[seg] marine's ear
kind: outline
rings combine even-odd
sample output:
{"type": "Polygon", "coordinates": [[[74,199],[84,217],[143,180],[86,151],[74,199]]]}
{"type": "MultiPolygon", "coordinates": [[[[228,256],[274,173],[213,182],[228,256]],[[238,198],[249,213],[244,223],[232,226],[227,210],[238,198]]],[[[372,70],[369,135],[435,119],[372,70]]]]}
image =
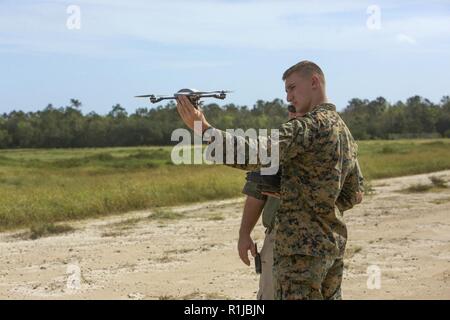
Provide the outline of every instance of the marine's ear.
{"type": "Polygon", "coordinates": [[[321,87],[321,80],[319,76],[320,75],[318,75],[314,73],[313,75],[312,73],[311,80],[311,85],[313,89],[316,89],[321,87]]]}

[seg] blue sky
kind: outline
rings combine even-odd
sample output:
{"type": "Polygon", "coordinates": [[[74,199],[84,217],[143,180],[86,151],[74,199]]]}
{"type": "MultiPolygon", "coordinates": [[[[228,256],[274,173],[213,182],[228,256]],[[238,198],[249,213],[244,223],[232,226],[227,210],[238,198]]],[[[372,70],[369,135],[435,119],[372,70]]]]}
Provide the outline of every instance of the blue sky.
{"type": "Polygon", "coordinates": [[[223,103],[253,106],[257,99],[270,100],[277,98],[285,99],[284,85],[280,77],[285,69],[301,60],[308,59],[317,62],[325,71],[329,99],[341,110],[352,97],[372,99],[382,95],[392,103],[419,94],[437,103],[443,95],[450,95],[450,1],[327,1],[203,0],[183,1],[137,0],[23,1],[0,0],[0,112],[9,112],[13,110],[36,111],[51,103],[57,107],[67,105],[71,98],[76,98],[83,102],[82,112],[107,113],[115,103],[119,103],[132,113],[139,107],[154,107],[148,100],[135,99],[134,95],[152,93],[169,94],[185,87],[207,90],[228,89],[235,91],[223,103]],[[66,10],[71,4],[80,8],[80,29],[68,29],[66,23],[74,14],[66,10]],[[375,4],[380,12],[380,18],[368,7],[375,4]],[[374,20],[379,28],[374,28],[374,20]]]}

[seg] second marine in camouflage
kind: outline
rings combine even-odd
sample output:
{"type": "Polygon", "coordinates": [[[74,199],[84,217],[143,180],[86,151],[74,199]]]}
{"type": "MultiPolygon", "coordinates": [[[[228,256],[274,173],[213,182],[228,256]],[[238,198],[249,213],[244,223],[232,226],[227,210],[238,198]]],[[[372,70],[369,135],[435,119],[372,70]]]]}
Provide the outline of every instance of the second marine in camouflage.
{"type": "MultiPolygon", "coordinates": [[[[357,194],[362,176],[357,165],[357,145],[347,127],[337,112],[335,106],[327,101],[325,90],[325,79],[322,71],[315,63],[304,61],[286,70],[283,76],[288,99],[296,108],[298,113],[304,111],[304,116],[290,120],[280,127],[278,146],[282,171],[280,192],[281,202],[275,220],[274,275],[275,299],[310,299],[339,298],[343,264],[342,260],[347,238],[347,229],[341,212],[336,207],[336,202],[342,190],[347,190],[349,203],[358,203],[357,194]]],[[[202,121],[202,133],[211,127],[201,112],[192,108],[188,99],[180,98],[177,107],[181,117],[190,128],[194,128],[194,121],[202,121]]],[[[245,164],[228,164],[233,167],[249,170],[261,168],[260,162],[255,165],[249,163],[248,152],[245,152],[245,164]]],[[[213,128],[205,132],[217,136],[222,136],[225,144],[226,139],[240,140],[240,138],[213,128]]],[[[249,149],[259,146],[258,141],[240,141],[249,149]]],[[[235,148],[233,158],[237,158],[237,152],[235,148]]],[[[271,141],[267,144],[269,151],[271,141]]]]}

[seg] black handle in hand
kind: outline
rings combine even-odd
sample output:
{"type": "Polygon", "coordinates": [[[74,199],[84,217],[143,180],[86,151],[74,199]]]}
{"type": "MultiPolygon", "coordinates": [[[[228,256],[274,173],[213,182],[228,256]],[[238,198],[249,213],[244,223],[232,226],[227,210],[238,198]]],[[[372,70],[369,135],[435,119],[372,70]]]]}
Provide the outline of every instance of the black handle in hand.
{"type": "Polygon", "coordinates": [[[261,274],[262,270],[261,258],[260,255],[257,250],[257,246],[255,242],[255,249],[256,253],[255,260],[255,270],[257,274],[261,274]]]}

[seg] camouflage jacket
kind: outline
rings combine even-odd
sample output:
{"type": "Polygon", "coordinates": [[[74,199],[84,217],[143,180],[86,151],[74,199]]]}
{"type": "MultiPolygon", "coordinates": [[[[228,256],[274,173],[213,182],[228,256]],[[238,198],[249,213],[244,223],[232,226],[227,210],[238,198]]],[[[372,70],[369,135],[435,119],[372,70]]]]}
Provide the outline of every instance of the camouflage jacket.
{"type": "MultiPolygon", "coordinates": [[[[336,206],[343,215],[343,212],[352,208],[357,203],[356,194],[357,191],[363,192],[364,190],[362,173],[361,172],[358,161],[356,163],[356,170],[352,171],[347,178],[347,182],[343,187],[336,201],[336,206]]],[[[257,188],[257,183],[250,181],[246,181],[242,191],[243,194],[260,200],[264,200],[265,202],[262,214],[262,222],[264,227],[270,230],[274,228],[276,212],[278,211],[280,204],[280,199],[270,196],[263,195],[257,188]]]]}
{"type": "MultiPolygon", "coordinates": [[[[336,209],[336,201],[342,192],[347,193],[347,198],[356,199],[356,191],[360,190],[361,173],[357,164],[357,145],[347,127],[337,112],[333,104],[325,103],[316,107],[302,117],[292,119],[282,125],[279,131],[278,147],[282,171],[280,195],[281,203],[276,216],[275,227],[276,234],[274,252],[279,255],[289,255],[300,254],[320,257],[325,256],[343,256],[347,237],[347,230],[341,211],[336,209]]],[[[239,143],[244,143],[246,149],[261,146],[260,141],[253,141],[249,138],[246,139],[215,129],[222,136],[224,145],[231,139],[236,145],[236,140],[240,139],[239,143]]],[[[240,148],[234,148],[234,163],[226,165],[245,170],[255,170],[262,167],[259,157],[256,164],[250,164],[249,157],[249,152],[245,152],[245,164],[237,164],[237,156],[240,148]]],[[[268,139],[267,150],[271,150],[270,146],[272,142],[268,139]]],[[[351,200],[346,206],[351,206],[351,200]]]]}

